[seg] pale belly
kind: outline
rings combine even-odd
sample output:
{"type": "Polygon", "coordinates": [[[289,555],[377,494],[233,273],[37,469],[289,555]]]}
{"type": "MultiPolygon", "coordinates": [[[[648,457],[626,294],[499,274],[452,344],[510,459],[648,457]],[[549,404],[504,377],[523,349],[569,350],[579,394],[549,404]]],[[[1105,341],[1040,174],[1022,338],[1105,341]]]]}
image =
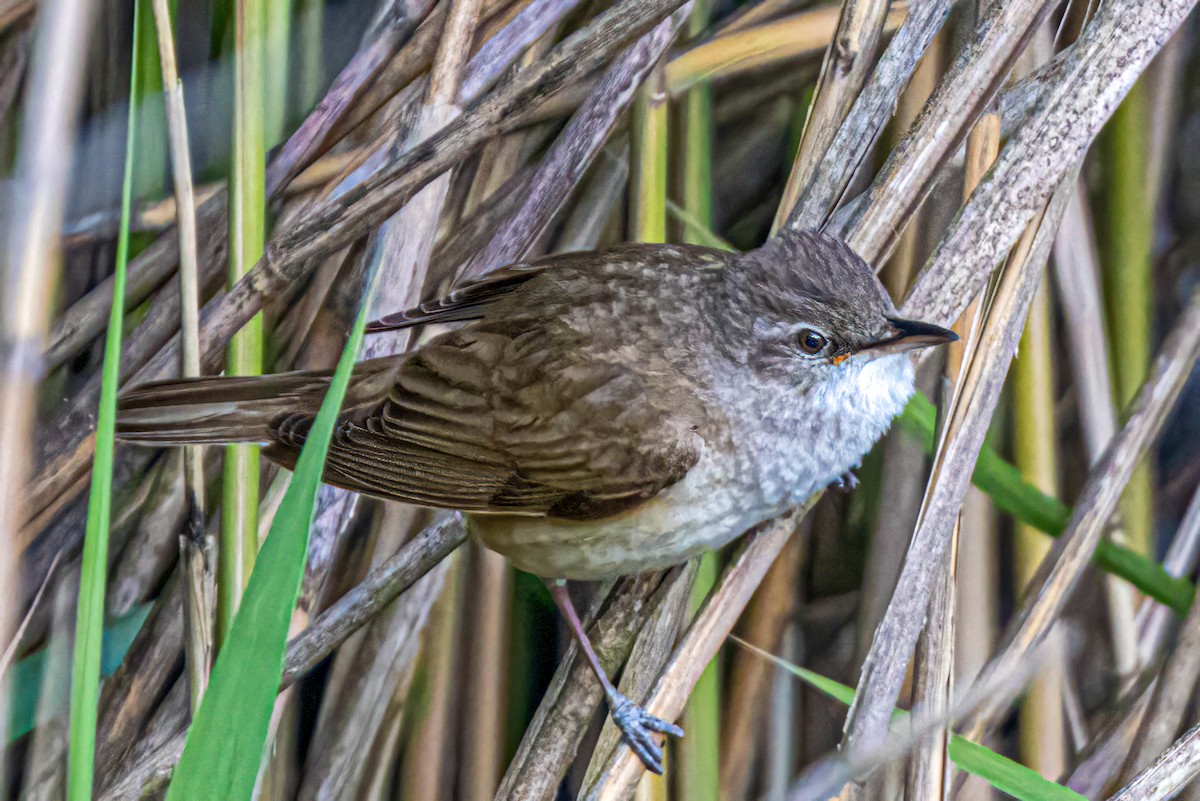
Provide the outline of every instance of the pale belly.
{"type": "Polygon", "coordinates": [[[596,579],[616,577],[676,565],[710,549],[722,547],[763,518],[760,509],[749,515],[744,506],[745,496],[726,483],[722,487],[710,470],[697,472],[695,468],[683,480],[633,510],[606,519],[581,521],[560,519],[473,514],[467,518],[470,529],[489,548],[507,557],[517,568],[545,578],[596,579]]]}
{"type": "Polygon", "coordinates": [[[747,503],[746,485],[730,476],[732,465],[705,464],[702,460],[683,480],[636,508],[616,516],[596,521],[572,521],[556,519],[493,515],[468,515],[469,528],[487,547],[506,556],[518,568],[545,578],[592,580],[632,574],[678,564],[704,551],[719,548],[771,514],[758,503],[747,503]]]}

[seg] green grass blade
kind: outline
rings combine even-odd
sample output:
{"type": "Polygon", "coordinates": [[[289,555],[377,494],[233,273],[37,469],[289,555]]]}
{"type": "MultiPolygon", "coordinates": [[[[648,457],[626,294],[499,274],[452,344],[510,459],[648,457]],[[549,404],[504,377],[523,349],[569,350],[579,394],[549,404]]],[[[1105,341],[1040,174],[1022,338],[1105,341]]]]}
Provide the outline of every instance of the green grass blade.
{"type": "Polygon", "coordinates": [[[1039,774],[1019,763],[958,735],[952,735],[948,747],[948,757],[964,772],[981,777],[998,790],[1015,798],[1027,801],[1082,801],[1085,797],[1064,786],[1046,779],[1039,774]]]}
{"type": "MultiPolygon", "coordinates": [[[[1066,787],[1046,779],[1036,772],[983,746],[952,734],[947,753],[957,767],[967,773],[980,777],[996,789],[1022,801],[1083,801],[1084,797],[1066,787]]],[[[794,664],[736,638],[740,644],[791,673],[820,692],[847,706],[853,702],[855,689],[794,664]]],[[[907,715],[905,712],[897,712],[897,716],[907,715]]]]}
{"type": "Polygon", "coordinates": [[[320,410],[314,422],[268,536],[260,552],[242,600],[212,672],[208,688],[186,738],[184,750],[167,794],[167,801],[187,801],[204,798],[238,801],[252,796],[282,672],[291,615],[302,580],[315,499],[331,437],[360,347],[378,272],[373,262],[363,304],[320,410]]]}
{"type": "Polygon", "coordinates": [[[129,223],[132,199],[139,88],[139,1],[135,0],[133,38],[135,46],[131,71],[125,159],[113,293],[105,344],[91,483],[82,557],[73,658],[67,769],[67,800],[88,801],[92,798],[103,630],[109,531],[111,516],[115,422],[124,311],[126,272],[129,255],[129,223]]]}

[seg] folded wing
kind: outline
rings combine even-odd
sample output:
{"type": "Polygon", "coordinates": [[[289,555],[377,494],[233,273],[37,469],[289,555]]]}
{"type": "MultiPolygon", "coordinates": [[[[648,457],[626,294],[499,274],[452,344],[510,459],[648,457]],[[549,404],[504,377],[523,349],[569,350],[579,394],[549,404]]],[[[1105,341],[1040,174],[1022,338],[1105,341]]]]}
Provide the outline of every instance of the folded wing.
{"type": "MultiPolygon", "coordinates": [[[[403,362],[390,393],[369,414],[340,423],[331,445],[326,470],[326,481],[358,492],[416,504],[484,513],[590,519],[612,515],[641,503],[682,478],[700,456],[698,405],[676,392],[669,405],[653,403],[654,393],[641,393],[638,375],[611,365],[565,363],[561,349],[553,352],[536,332],[511,337],[503,333],[467,329],[440,336],[403,362]]],[[[268,455],[286,464],[295,460],[312,420],[309,414],[281,418],[268,455]]]]}

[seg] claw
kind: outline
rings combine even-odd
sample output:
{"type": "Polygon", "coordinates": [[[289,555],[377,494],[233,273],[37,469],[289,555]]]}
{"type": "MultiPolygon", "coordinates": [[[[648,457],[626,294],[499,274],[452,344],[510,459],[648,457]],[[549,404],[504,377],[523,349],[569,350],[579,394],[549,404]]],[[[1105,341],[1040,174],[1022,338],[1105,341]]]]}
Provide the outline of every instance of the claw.
{"type": "Polygon", "coordinates": [[[849,492],[859,486],[859,481],[854,473],[848,470],[832,482],[830,486],[844,492],[849,492]]]}
{"type": "Polygon", "coordinates": [[[617,694],[615,698],[610,699],[610,710],[614,722],[622,734],[622,738],[636,754],[647,769],[659,775],[663,773],[662,762],[663,750],[650,732],[668,734],[678,737],[684,736],[683,730],[678,726],[648,714],[639,706],[623,695],[617,694]]]}

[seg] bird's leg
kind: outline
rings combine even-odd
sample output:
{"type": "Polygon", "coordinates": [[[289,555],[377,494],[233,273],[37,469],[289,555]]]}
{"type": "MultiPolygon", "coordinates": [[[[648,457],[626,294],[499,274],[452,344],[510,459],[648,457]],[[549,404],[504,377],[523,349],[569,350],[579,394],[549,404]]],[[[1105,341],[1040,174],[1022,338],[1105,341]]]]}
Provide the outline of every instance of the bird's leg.
{"type": "Polygon", "coordinates": [[[657,774],[662,775],[662,749],[650,732],[655,732],[682,737],[685,733],[678,726],[650,715],[643,709],[618,691],[603,669],[573,605],[564,580],[548,580],[547,585],[561,613],[565,619],[591,668],[602,686],[613,721],[621,732],[623,739],[637,755],[647,769],[657,774]]]}

